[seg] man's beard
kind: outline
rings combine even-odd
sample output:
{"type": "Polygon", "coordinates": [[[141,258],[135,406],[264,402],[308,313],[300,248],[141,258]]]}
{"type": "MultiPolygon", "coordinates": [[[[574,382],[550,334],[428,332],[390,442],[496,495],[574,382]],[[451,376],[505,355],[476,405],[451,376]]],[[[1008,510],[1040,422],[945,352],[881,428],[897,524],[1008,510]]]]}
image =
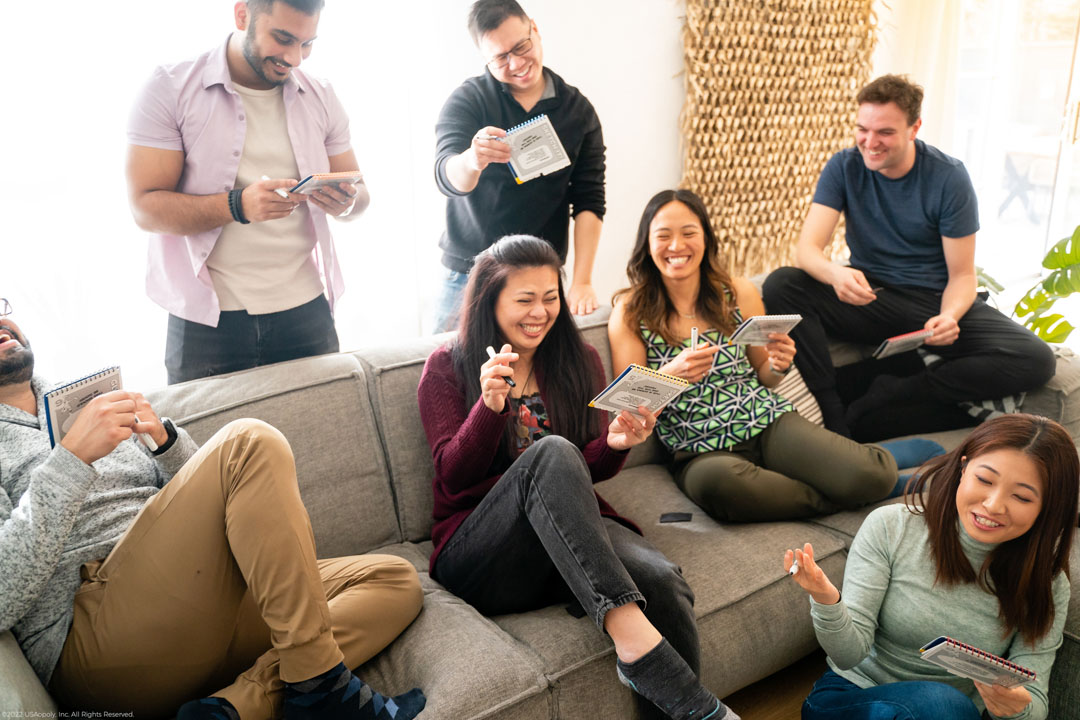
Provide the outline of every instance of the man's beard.
{"type": "Polygon", "coordinates": [[[28,346],[24,346],[0,359],[0,386],[13,385],[27,382],[32,378],[34,369],[34,356],[32,351],[28,346]]]}
{"type": "Polygon", "coordinates": [[[242,47],[242,52],[245,59],[255,74],[262,80],[271,86],[276,87],[284,84],[285,80],[278,80],[270,78],[264,71],[263,66],[266,58],[262,58],[257,55],[254,39],[255,35],[255,23],[253,18],[248,27],[242,47]]]}

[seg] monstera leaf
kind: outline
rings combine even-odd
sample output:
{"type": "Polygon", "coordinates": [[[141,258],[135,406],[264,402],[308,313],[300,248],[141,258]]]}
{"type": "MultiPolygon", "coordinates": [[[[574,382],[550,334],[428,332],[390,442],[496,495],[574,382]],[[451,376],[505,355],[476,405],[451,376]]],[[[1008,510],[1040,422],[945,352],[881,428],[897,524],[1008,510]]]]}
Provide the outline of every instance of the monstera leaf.
{"type": "Polygon", "coordinates": [[[1065,297],[1080,290],[1080,265],[1073,265],[1055,270],[1041,283],[1043,288],[1048,294],[1059,297],[1065,297]]]}
{"type": "Polygon", "coordinates": [[[1042,263],[1045,268],[1053,270],[1067,268],[1080,262],[1080,226],[1078,226],[1071,237],[1064,238],[1058,242],[1049,250],[1042,263]]]}
{"type": "Polygon", "coordinates": [[[1013,313],[1017,318],[1026,318],[1023,324],[1047,343],[1063,343],[1075,328],[1060,313],[1048,314],[1057,301],[1080,291],[1080,225],[1072,235],[1057,242],[1047,253],[1042,263],[1044,267],[1053,271],[1028,291],[1016,304],[1013,313]]]}
{"type": "Polygon", "coordinates": [[[1055,296],[1051,297],[1043,288],[1041,281],[1029,290],[1017,303],[1014,309],[1014,316],[1022,318],[1030,314],[1035,319],[1051,308],[1058,298],[1055,296]]]}
{"type": "Polygon", "coordinates": [[[1024,324],[1038,337],[1048,343],[1063,343],[1075,328],[1059,313],[1031,318],[1024,324]]]}

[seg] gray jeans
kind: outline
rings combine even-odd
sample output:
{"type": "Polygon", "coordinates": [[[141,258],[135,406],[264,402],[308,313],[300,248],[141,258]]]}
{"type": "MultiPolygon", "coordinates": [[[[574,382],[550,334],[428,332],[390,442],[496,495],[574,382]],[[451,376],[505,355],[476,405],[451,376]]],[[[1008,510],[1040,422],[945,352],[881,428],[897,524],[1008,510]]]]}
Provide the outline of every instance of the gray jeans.
{"type": "MultiPolygon", "coordinates": [[[[679,568],[644,538],[611,518],[602,518],[593,492],[590,472],[579,449],[564,438],[552,435],[541,439],[519,457],[444,546],[433,570],[434,578],[486,615],[520,612],[575,599],[601,630],[606,612],[632,601],[643,605],[645,615],[697,674],[700,668],[700,650],[693,607],[694,597],[679,568]]],[[[639,697],[640,717],[665,717],[654,705],[639,697]]]]}

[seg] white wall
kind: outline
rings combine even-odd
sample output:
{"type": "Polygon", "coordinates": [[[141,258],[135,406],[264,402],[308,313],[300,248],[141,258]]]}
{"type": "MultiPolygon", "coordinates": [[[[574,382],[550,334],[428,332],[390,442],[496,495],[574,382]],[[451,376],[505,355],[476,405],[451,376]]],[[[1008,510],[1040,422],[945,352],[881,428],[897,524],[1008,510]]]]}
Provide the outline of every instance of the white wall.
{"type": "MultiPolygon", "coordinates": [[[[5,112],[0,115],[0,193],[7,203],[0,243],[0,295],[12,299],[18,321],[34,344],[40,372],[53,379],[70,378],[108,364],[121,364],[128,388],[146,388],[164,384],[165,313],[147,300],[143,288],[146,240],[130,219],[123,180],[124,127],[135,92],[156,64],[186,59],[223,41],[232,26],[229,0],[191,0],[181,3],[118,0],[108,5],[68,2],[51,7],[56,16],[43,21],[41,7],[22,2],[9,9],[10,27],[20,29],[9,38],[5,112]]],[[[412,16],[400,17],[400,4],[328,0],[314,51],[305,68],[332,81],[351,117],[354,146],[374,199],[366,215],[352,224],[332,224],[349,286],[336,316],[343,349],[375,344],[418,334],[441,268],[437,246],[445,203],[433,182],[434,122],[445,98],[462,79],[483,69],[465,27],[467,0],[421,0],[409,4],[412,16]]],[[[524,3],[544,37],[545,63],[590,97],[602,121],[608,151],[608,211],[593,280],[604,298],[624,284],[624,270],[641,209],[655,191],[676,185],[681,175],[678,122],[683,100],[681,33],[684,0],[532,0],[524,3]]]]}

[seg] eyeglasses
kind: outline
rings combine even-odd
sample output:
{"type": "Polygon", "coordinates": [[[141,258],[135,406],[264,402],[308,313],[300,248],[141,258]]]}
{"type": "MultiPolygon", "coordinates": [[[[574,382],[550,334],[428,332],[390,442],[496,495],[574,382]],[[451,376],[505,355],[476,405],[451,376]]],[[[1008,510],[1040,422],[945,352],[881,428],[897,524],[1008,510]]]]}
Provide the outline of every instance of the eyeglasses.
{"type": "Polygon", "coordinates": [[[6,317],[12,313],[12,308],[9,302],[6,298],[0,298],[0,317],[6,317]]]}
{"type": "Polygon", "coordinates": [[[532,25],[530,20],[529,36],[516,45],[508,52],[496,55],[489,60],[487,64],[496,69],[500,69],[506,67],[510,61],[510,55],[521,57],[531,51],[533,44],[531,39],[532,25]]]}

